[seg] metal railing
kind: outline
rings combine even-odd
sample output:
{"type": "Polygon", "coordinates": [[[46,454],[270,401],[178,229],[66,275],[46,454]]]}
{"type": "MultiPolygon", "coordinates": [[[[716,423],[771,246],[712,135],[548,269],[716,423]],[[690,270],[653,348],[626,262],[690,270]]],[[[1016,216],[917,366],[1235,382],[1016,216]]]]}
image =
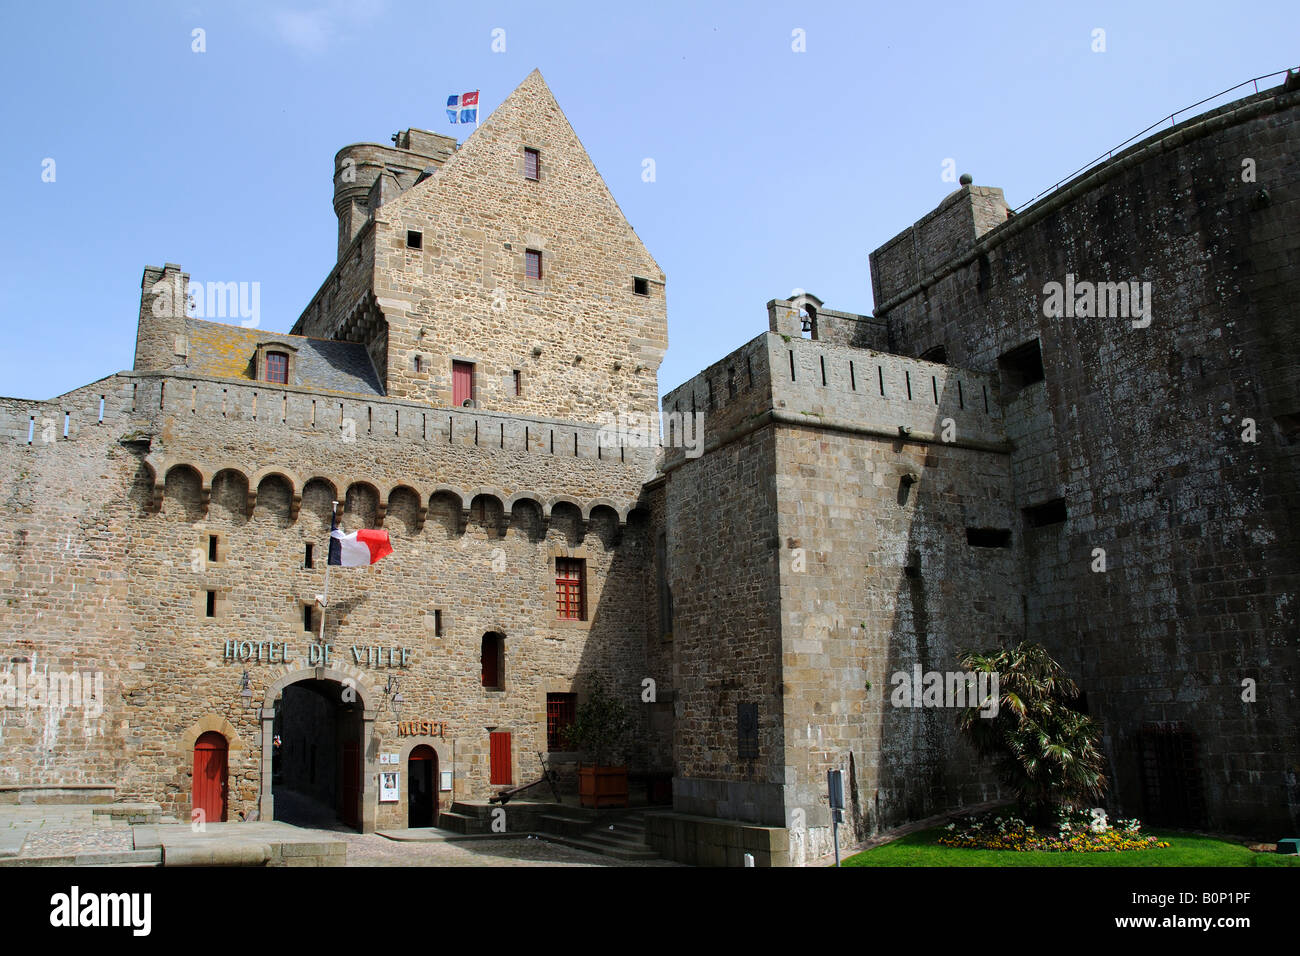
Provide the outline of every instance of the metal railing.
{"type": "Polygon", "coordinates": [[[1163,118],[1070,174],[1050,187],[1042,191],[1029,200],[1013,209],[1017,213],[1091,168],[1112,158],[1115,154],[1168,122],[1171,128],[1176,125],[1176,117],[1180,115],[1237,90],[1246,85],[1253,84],[1254,92],[1259,93],[1259,81],[1288,74],[1291,70],[1285,69],[1249,79],[1219,93],[1210,96],[1163,118]]]}

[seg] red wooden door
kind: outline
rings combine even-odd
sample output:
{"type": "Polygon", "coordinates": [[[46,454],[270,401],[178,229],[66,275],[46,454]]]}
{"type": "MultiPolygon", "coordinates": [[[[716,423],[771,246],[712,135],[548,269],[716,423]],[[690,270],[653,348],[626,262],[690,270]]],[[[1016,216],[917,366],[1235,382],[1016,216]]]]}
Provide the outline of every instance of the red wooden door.
{"type": "Polygon", "coordinates": [[[200,736],[195,744],[193,767],[193,794],[192,807],[203,812],[202,821],[207,822],[225,822],[227,817],[227,801],[228,793],[227,772],[228,744],[226,738],[218,732],[210,731],[200,736]]]}
{"type": "Polygon", "coordinates": [[[344,824],[354,827],[360,828],[360,805],[361,763],[359,742],[355,740],[344,740],[342,748],[342,788],[341,797],[342,801],[341,814],[344,824]]]}
{"type": "Polygon", "coordinates": [[[511,734],[507,732],[491,732],[490,737],[490,785],[510,785],[513,781],[511,759],[511,734]]]}
{"type": "Polygon", "coordinates": [[[453,403],[455,407],[463,407],[465,402],[473,399],[473,370],[474,366],[470,363],[453,361],[453,403]]]}

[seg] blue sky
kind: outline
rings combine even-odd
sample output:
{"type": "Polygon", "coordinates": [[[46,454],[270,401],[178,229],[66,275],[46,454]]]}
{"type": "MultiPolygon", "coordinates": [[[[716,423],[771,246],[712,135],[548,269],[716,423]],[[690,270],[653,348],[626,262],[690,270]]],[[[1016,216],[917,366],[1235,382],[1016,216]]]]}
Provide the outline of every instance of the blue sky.
{"type": "Polygon", "coordinates": [[[5,133],[6,227],[0,240],[0,314],[9,347],[0,352],[0,395],[46,399],[132,365],[142,267],[177,261],[197,280],[260,282],[262,328],[287,331],[326,275],[335,257],[336,221],[331,205],[333,154],[348,142],[381,141],[409,125],[464,136],[444,118],[446,95],[478,88],[488,111],[538,66],[627,216],[667,274],[670,348],[659,377],[664,392],[766,328],[765,302],[804,287],[834,309],[872,311],[867,254],[934,207],[955,185],[942,179],[945,158],[980,184],[1001,186],[1014,207],[1156,120],[1227,87],[1297,63],[1294,3],[1266,0],[1239,7],[1196,0],[1155,3],[714,3],[446,3],[369,0],[306,2],[124,3],[10,5],[0,43],[0,115],[5,133]],[[206,53],[192,52],[195,28],[205,30],[206,53]],[[493,29],[505,30],[505,52],[492,52],[493,29]],[[645,158],[655,160],[655,182],[641,179],[645,158]],[[41,181],[46,158],[55,160],[55,182],[41,181]],[[1095,29],[1105,30],[1105,52],[1093,52],[1095,29]],[[795,30],[803,31],[805,52],[795,52],[795,30]]]}

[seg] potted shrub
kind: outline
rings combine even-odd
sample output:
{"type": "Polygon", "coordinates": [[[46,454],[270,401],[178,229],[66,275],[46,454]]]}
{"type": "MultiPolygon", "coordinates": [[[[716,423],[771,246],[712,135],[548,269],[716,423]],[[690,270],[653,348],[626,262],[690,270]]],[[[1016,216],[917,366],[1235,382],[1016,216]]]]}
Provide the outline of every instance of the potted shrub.
{"type": "Polygon", "coordinates": [[[585,808],[628,807],[628,778],[626,762],[615,764],[613,760],[622,755],[624,742],[634,722],[626,703],[620,699],[607,695],[601,685],[596,685],[583,703],[577,708],[574,721],[565,732],[567,745],[592,759],[591,765],[578,764],[580,802],[585,808]]]}

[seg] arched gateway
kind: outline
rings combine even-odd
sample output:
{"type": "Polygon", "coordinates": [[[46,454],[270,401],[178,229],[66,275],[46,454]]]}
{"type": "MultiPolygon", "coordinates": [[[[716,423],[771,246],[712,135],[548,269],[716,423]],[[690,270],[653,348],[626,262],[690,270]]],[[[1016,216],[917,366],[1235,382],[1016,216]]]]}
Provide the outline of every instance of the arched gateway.
{"type": "Polygon", "coordinates": [[[262,749],[260,818],[324,827],[338,822],[366,833],[375,830],[374,768],[370,766],[375,713],[367,704],[375,696],[359,676],[333,667],[299,668],[283,675],[268,687],[262,710],[262,749]]]}

